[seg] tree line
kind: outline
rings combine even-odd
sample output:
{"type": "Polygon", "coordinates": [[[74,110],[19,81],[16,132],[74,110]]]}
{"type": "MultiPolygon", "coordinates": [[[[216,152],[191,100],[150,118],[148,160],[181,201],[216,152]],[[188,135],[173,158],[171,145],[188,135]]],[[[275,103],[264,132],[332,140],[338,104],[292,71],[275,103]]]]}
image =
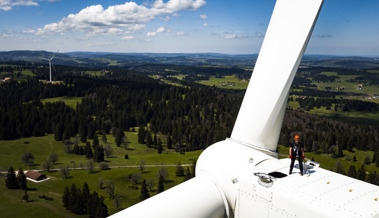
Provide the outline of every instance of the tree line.
{"type": "Polygon", "coordinates": [[[359,150],[365,150],[377,151],[379,148],[379,127],[375,126],[351,125],[346,123],[325,118],[292,110],[287,110],[285,116],[283,126],[280,134],[279,141],[280,144],[287,145],[291,140],[295,134],[300,134],[306,150],[318,153],[332,154],[333,157],[343,157],[343,150],[353,151],[353,147],[359,150]]]}
{"type": "MultiPolygon", "coordinates": [[[[242,92],[218,89],[213,87],[199,86],[188,88],[167,85],[143,75],[128,71],[117,70],[106,76],[85,76],[67,75],[61,85],[42,84],[32,79],[2,84],[0,88],[0,105],[2,113],[0,113],[0,140],[49,134],[54,134],[56,141],[62,141],[78,135],[82,142],[96,138],[95,134],[114,134],[125,131],[132,131],[136,126],[145,131],[148,138],[143,138],[139,141],[150,145],[150,136],[154,145],[158,145],[154,139],[156,135],[165,135],[160,139],[162,144],[169,144],[178,151],[202,149],[229,136],[233,127],[242,99],[242,92]],[[69,107],[62,102],[42,104],[40,99],[48,95],[38,93],[45,89],[54,93],[54,97],[77,93],[83,96],[81,103],[77,103],[76,108],[69,107]]],[[[332,121],[305,114],[297,114],[291,117],[292,112],[286,114],[281,137],[282,141],[290,139],[289,135],[295,131],[302,131],[309,141],[308,148],[316,147],[324,149],[314,149],[325,151],[332,145],[344,147],[348,149],[356,148],[364,150],[376,150],[377,136],[377,131],[374,127],[358,126],[350,127],[342,123],[337,124],[332,121]],[[291,120],[296,116],[303,117],[294,124],[291,120]]],[[[365,102],[358,102],[338,99],[330,100],[319,98],[317,102],[321,105],[335,101],[340,103],[337,107],[343,107],[347,105],[353,109],[370,108],[365,102]]],[[[320,92],[334,95],[336,93],[310,90],[315,96],[320,92]]],[[[81,154],[80,148],[75,151],[81,154]]]]}
{"type": "MultiPolygon", "coordinates": [[[[314,108],[319,108],[323,106],[327,109],[332,109],[333,105],[334,105],[333,111],[337,111],[345,111],[343,112],[352,111],[364,111],[368,112],[375,113],[379,111],[379,104],[375,103],[376,102],[371,102],[359,100],[355,100],[338,98],[321,98],[307,97],[305,98],[297,98],[296,100],[300,105],[300,107],[306,109],[306,110],[310,110],[314,108]]],[[[294,98],[290,98],[291,101],[294,98]]]]}
{"type": "Polygon", "coordinates": [[[73,182],[70,189],[66,186],[63,193],[62,199],[63,207],[69,210],[73,213],[81,215],[82,214],[86,214],[90,217],[105,217],[109,216],[108,212],[108,208],[104,202],[104,196],[99,197],[98,193],[95,191],[91,194],[90,190],[87,183],[85,182],[82,189],[78,188],[73,182]]]}

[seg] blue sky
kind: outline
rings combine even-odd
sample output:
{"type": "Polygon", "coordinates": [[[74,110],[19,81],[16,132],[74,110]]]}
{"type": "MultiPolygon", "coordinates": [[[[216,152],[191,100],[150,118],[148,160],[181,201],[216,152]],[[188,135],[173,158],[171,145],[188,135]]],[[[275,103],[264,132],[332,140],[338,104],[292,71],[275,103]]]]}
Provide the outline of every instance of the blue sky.
{"type": "MultiPolygon", "coordinates": [[[[132,1],[108,0],[0,0],[0,50],[4,51],[15,50],[40,50],[55,51],[59,49],[63,52],[78,51],[137,52],[172,53],[200,53],[211,52],[233,54],[245,54],[258,53],[275,4],[275,0],[136,0],[132,1]]],[[[379,56],[379,0],[325,0],[324,4],[307,50],[306,54],[323,54],[340,55],[379,56]]]]}

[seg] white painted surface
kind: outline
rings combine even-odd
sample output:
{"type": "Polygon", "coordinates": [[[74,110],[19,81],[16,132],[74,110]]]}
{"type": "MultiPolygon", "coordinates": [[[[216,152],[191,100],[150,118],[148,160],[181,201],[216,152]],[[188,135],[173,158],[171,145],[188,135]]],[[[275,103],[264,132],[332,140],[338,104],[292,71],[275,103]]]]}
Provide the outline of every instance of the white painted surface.
{"type": "Polygon", "coordinates": [[[276,5],[260,52],[247,90],[232,133],[231,138],[251,145],[251,146],[269,150],[275,152],[282,123],[287,102],[288,94],[294,77],[307,45],[321,7],[323,0],[278,0],[276,5]]]}

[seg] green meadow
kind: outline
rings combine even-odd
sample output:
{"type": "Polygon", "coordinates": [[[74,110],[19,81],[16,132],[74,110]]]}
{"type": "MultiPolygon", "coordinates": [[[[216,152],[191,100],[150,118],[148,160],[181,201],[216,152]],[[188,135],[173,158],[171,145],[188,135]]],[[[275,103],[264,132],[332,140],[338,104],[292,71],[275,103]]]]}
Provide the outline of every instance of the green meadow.
{"type": "Polygon", "coordinates": [[[249,82],[247,81],[240,81],[237,77],[233,76],[225,76],[221,78],[217,78],[212,76],[209,80],[203,80],[198,82],[198,83],[209,86],[214,86],[219,88],[232,89],[246,89],[247,87],[249,82]]]}
{"type": "Polygon", "coordinates": [[[348,80],[354,79],[359,75],[339,75],[338,76],[336,72],[323,72],[322,74],[329,76],[337,76],[341,77],[337,79],[333,82],[313,82],[317,87],[318,89],[323,90],[327,90],[327,88],[331,88],[331,90],[336,91],[337,91],[337,87],[340,88],[344,88],[343,92],[353,92],[362,94],[366,94],[371,96],[375,94],[378,94],[379,88],[378,86],[367,86],[363,84],[362,89],[358,89],[358,85],[362,83],[353,83],[348,80]]]}
{"type": "MultiPolygon", "coordinates": [[[[115,146],[113,135],[107,135],[107,142],[113,147],[113,154],[109,157],[105,157],[105,162],[112,168],[108,170],[101,170],[98,168],[99,164],[95,163],[95,172],[89,173],[86,169],[87,160],[84,155],[77,155],[65,153],[63,143],[55,141],[53,135],[49,135],[41,137],[35,137],[6,141],[0,141],[0,148],[3,152],[0,155],[0,168],[4,171],[11,166],[17,170],[21,167],[26,171],[30,169],[39,170],[43,170],[42,165],[53,151],[58,155],[58,160],[51,172],[43,171],[51,180],[40,183],[34,183],[28,180],[28,188],[31,189],[28,193],[31,201],[27,203],[21,200],[23,193],[21,190],[9,190],[3,185],[0,186],[0,201],[5,203],[0,204],[0,212],[6,217],[20,217],[28,213],[28,217],[74,217],[78,216],[62,208],[61,197],[65,186],[70,186],[73,182],[82,189],[84,182],[88,182],[91,192],[96,191],[104,197],[110,214],[116,213],[118,211],[139,202],[138,198],[140,194],[140,184],[143,180],[151,178],[155,181],[155,187],[150,191],[150,195],[156,195],[158,181],[157,176],[157,172],[162,165],[172,165],[170,166],[164,166],[169,173],[169,177],[164,185],[166,190],[182,182],[184,178],[175,176],[176,165],[179,161],[186,167],[192,164],[192,161],[200,155],[202,151],[187,152],[183,154],[178,153],[173,150],[166,149],[162,154],[158,154],[156,149],[152,148],[148,148],[144,145],[137,142],[137,132],[125,132],[130,143],[127,149],[115,146]],[[116,208],[112,200],[104,189],[100,189],[97,183],[100,178],[103,178],[105,182],[112,181],[115,186],[115,194],[122,195],[123,200],[119,209],[116,208]],[[30,167],[26,166],[21,160],[21,155],[26,152],[31,152],[34,157],[34,165],[30,167]],[[69,177],[65,179],[61,178],[58,168],[63,166],[67,166],[78,170],[69,170],[69,177]],[[142,176],[138,184],[134,184],[130,181],[129,175],[133,173],[138,173],[142,176]],[[43,194],[53,198],[53,201],[48,201],[37,197],[43,194]],[[140,171],[139,165],[140,161],[144,161],[146,166],[143,172],[140,171]],[[129,159],[123,157],[128,153],[129,159]],[[138,187],[137,190],[129,187],[138,187]]],[[[99,136],[100,144],[105,144],[101,140],[101,136],[99,136]]],[[[0,180],[5,181],[5,177],[1,177],[0,180]]],[[[79,144],[84,147],[84,142],[79,144]]]]}
{"type": "Polygon", "coordinates": [[[71,107],[75,109],[77,104],[77,103],[81,103],[81,101],[82,97],[69,97],[63,96],[65,97],[58,97],[54,98],[42,99],[41,101],[44,105],[47,102],[51,102],[49,103],[61,101],[65,103],[66,105],[71,107]]]}

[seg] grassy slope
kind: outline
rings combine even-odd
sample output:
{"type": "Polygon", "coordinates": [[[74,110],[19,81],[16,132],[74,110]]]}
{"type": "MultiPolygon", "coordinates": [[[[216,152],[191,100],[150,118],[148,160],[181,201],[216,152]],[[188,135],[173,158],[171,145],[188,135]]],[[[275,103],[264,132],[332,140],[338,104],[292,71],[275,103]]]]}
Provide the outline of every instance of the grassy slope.
{"type": "Polygon", "coordinates": [[[220,88],[233,89],[246,89],[248,84],[248,81],[242,81],[238,80],[235,76],[225,76],[222,78],[218,78],[212,77],[211,76],[209,80],[198,81],[200,82],[197,82],[204,85],[213,86],[213,85],[220,88]],[[221,86],[221,84],[226,84],[225,86],[221,86]],[[234,86],[229,86],[232,85],[234,86]]]}
{"type": "MultiPolygon", "coordinates": [[[[35,183],[28,181],[28,187],[35,190],[28,191],[29,198],[32,202],[27,203],[21,200],[24,191],[18,190],[9,190],[3,185],[0,185],[0,202],[1,200],[0,211],[3,217],[22,217],[26,214],[30,217],[77,217],[78,215],[73,214],[63,208],[61,201],[62,194],[65,186],[70,187],[73,182],[82,189],[84,182],[88,182],[91,192],[95,191],[105,198],[105,202],[108,206],[109,214],[113,214],[134,204],[139,202],[140,189],[141,185],[138,183],[139,190],[129,189],[128,186],[134,186],[129,180],[128,175],[134,172],[140,173],[143,179],[153,178],[157,186],[158,181],[156,175],[159,167],[153,167],[151,168],[146,168],[142,174],[138,168],[126,168],[114,169],[103,171],[98,170],[91,174],[84,170],[70,171],[70,177],[66,179],[61,178],[59,172],[46,173],[51,179],[45,182],[39,183],[35,183]],[[115,194],[125,196],[119,209],[114,208],[113,201],[106,192],[105,189],[100,189],[97,184],[98,179],[102,177],[106,181],[113,181],[115,188],[115,194]],[[48,201],[37,197],[43,194],[53,198],[53,201],[48,201]]],[[[184,178],[175,176],[175,167],[166,167],[169,173],[169,179],[164,185],[166,190],[182,182],[184,178]]],[[[157,194],[156,185],[150,193],[151,196],[157,194]]],[[[0,180],[4,185],[5,178],[1,177],[0,180]]]]}
{"type": "MultiPolygon", "coordinates": [[[[30,210],[34,211],[30,217],[46,217],[46,214],[53,215],[59,217],[68,217],[75,216],[61,207],[61,196],[65,186],[70,186],[74,181],[78,187],[82,187],[85,181],[89,184],[91,191],[96,191],[105,197],[106,203],[111,214],[117,212],[112,199],[110,199],[104,190],[98,188],[97,182],[100,177],[114,182],[116,189],[115,193],[125,196],[120,208],[126,208],[138,202],[140,191],[126,188],[131,185],[128,175],[134,172],[140,172],[139,168],[134,167],[132,168],[115,168],[104,171],[97,169],[96,173],[90,174],[85,170],[70,171],[70,178],[66,179],[62,179],[59,172],[46,173],[52,180],[37,184],[28,182],[30,188],[36,188],[37,190],[28,192],[31,200],[34,201],[27,204],[21,200],[23,192],[19,190],[7,190],[4,185],[0,185],[0,202],[8,202],[0,206],[0,213],[6,213],[8,218],[12,216],[21,217],[30,210]],[[43,194],[55,198],[52,202],[37,198],[43,194]]],[[[51,152],[57,153],[59,159],[57,163],[54,167],[57,168],[68,165],[73,168],[75,160],[75,166],[86,165],[87,159],[83,156],[64,153],[62,142],[56,142],[52,134],[44,137],[36,137],[7,141],[0,141],[0,148],[3,152],[0,153],[0,166],[3,170],[12,165],[16,170],[21,166],[24,170],[28,170],[20,158],[23,153],[27,151],[32,152],[35,158],[35,165],[31,168],[36,169],[41,168],[41,164],[47,159],[51,152]],[[27,140],[31,144],[23,144],[27,140]]],[[[146,165],[175,164],[180,161],[183,164],[191,164],[192,160],[200,155],[201,151],[188,152],[184,154],[180,154],[168,149],[164,154],[157,154],[156,150],[137,143],[137,132],[126,132],[128,139],[131,142],[128,150],[114,146],[114,136],[107,135],[107,140],[113,146],[114,154],[109,158],[104,159],[111,166],[136,166],[140,160],[144,160],[146,165]],[[129,156],[129,159],[125,161],[124,156],[126,152],[129,156]]],[[[170,176],[169,180],[165,183],[165,189],[172,187],[182,182],[184,178],[175,176],[175,167],[166,167],[169,172],[170,176]]],[[[156,175],[159,167],[147,167],[142,175],[143,179],[154,178],[156,186],[158,181],[156,175]]],[[[152,191],[151,195],[156,194],[156,187],[152,191]]],[[[0,180],[4,181],[5,179],[1,177],[0,180]]]]}
{"type": "Polygon", "coordinates": [[[62,101],[67,105],[74,108],[75,110],[77,103],[77,102],[81,103],[81,99],[83,99],[80,97],[58,97],[54,98],[42,99],[41,101],[43,104],[47,102],[55,102],[62,101]]]}
{"type": "MultiPolygon", "coordinates": [[[[7,169],[10,165],[17,169],[20,167],[27,169],[25,165],[21,160],[22,153],[31,152],[35,157],[33,169],[40,169],[42,164],[46,161],[51,153],[54,152],[58,155],[58,161],[55,167],[57,168],[68,165],[73,168],[73,161],[75,161],[75,165],[79,168],[81,162],[84,166],[87,162],[85,156],[66,154],[63,150],[63,144],[54,140],[54,134],[42,137],[35,137],[6,141],[0,141],[0,148],[3,152],[0,153],[0,168],[7,169]],[[29,142],[29,144],[24,144],[25,140],[29,142]]],[[[154,148],[148,148],[144,145],[137,143],[137,132],[125,132],[126,135],[130,144],[127,150],[116,146],[112,135],[107,135],[107,140],[114,150],[113,154],[110,158],[104,157],[110,166],[118,166],[131,165],[136,166],[140,160],[144,160],[147,165],[158,164],[173,164],[180,162],[183,164],[190,164],[194,158],[196,158],[200,155],[201,151],[188,152],[184,154],[180,154],[171,150],[167,150],[159,155],[154,148]],[[129,159],[125,160],[124,157],[125,153],[129,155],[129,159]]],[[[84,143],[80,143],[80,146],[84,146],[84,143]]],[[[101,140],[101,136],[99,136],[99,140],[101,140]]],[[[102,141],[100,144],[104,144],[102,141]]]]}
{"type": "Polygon", "coordinates": [[[353,79],[357,77],[357,75],[339,75],[338,76],[336,72],[323,72],[322,74],[330,76],[337,76],[341,77],[334,82],[313,82],[313,84],[317,85],[318,89],[322,90],[326,90],[326,87],[330,87],[333,89],[331,90],[336,90],[337,87],[343,87],[345,92],[352,92],[366,94],[370,95],[377,94],[378,94],[378,91],[379,87],[377,86],[363,86],[363,89],[357,89],[358,83],[354,83],[348,82],[348,80],[353,79]]]}

